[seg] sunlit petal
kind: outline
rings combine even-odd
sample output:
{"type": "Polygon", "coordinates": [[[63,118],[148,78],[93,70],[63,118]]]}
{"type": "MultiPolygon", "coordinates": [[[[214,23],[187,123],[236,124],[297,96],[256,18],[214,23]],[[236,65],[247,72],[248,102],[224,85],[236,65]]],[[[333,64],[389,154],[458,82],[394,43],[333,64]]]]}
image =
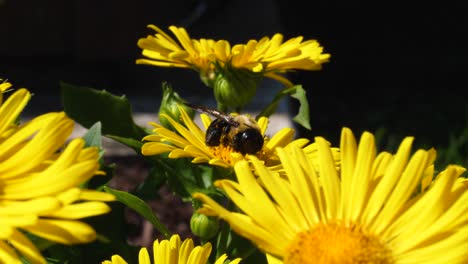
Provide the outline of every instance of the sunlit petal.
{"type": "Polygon", "coordinates": [[[439,172],[434,181],[421,190],[421,183],[427,180],[427,175],[434,173],[434,151],[421,149],[412,154],[410,150],[413,138],[404,139],[396,154],[377,153],[374,135],[365,131],[358,143],[349,129],[344,127],[341,138],[340,159],[337,164],[333,149],[325,139],[317,136],[315,145],[310,149],[316,156],[315,160],[309,158],[306,150],[294,145],[287,148],[276,148],[283,168],[283,174],[273,171],[254,155],[250,164],[246,159],[235,164],[237,181],[224,179],[214,182],[237,207],[231,212],[205,194],[194,192],[193,197],[203,203],[199,213],[220,218],[227,222],[235,232],[251,241],[266,254],[269,263],[435,263],[468,263],[468,254],[466,250],[468,243],[468,181],[461,175],[467,170],[463,167],[452,165],[439,172]]]}

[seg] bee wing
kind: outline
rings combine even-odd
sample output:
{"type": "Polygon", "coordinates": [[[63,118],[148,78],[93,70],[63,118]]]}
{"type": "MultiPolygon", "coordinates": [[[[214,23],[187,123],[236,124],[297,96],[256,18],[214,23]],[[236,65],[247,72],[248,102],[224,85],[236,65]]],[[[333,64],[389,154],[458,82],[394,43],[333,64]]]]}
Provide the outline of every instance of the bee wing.
{"type": "Polygon", "coordinates": [[[223,119],[224,120],[230,124],[236,126],[236,128],[239,124],[235,121],[232,116],[215,109],[210,108],[203,106],[196,105],[189,103],[184,103],[188,106],[197,111],[201,113],[206,113],[211,115],[217,118],[223,119]]]}

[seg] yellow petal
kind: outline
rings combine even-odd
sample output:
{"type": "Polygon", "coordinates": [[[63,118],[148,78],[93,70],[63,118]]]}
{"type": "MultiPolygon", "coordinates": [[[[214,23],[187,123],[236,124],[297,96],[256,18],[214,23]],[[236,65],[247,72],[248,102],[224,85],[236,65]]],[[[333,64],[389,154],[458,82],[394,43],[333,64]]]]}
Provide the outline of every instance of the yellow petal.
{"type": "MultiPolygon", "coordinates": [[[[175,237],[177,238],[180,246],[179,253],[178,262],[176,263],[189,263],[188,261],[191,253],[194,247],[194,244],[192,239],[187,239],[180,245],[180,239],[178,235],[176,236],[172,236],[175,237]]],[[[171,242],[173,239],[171,236],[171,242]]],[[[173,246],[176,247],[176,246],[177,245],[173,246]]]]}
{"type": "Polygon", "coordinates": [[[318,160],[319,158],[320,173],[322,177],[326,174],[327,179],[321,177],[321,181],[323,188],[324,196],[327,204],[326,213],[328,219],[336,219],[341,194],[339,186],[340,186],[338,174],[336,170],[332,154],[327,141],[321,137],[317,137],[316,139],[319,155],[318,160]]]}
{"type": "Polygon", "coordinates": [[[18,215],[37,214],[46,213],[57,209],[61,207],[60,201],[54,197],[41,197],[29,200],[21,201],[13,201],[7,204],[0,206],[0,215],[18,215]]]}
{"type": "Polygon", "coordinates": [[[0,116],[2,117],[0,120],[0,134],[10,125],[12,124],[24,108],[30,99],[32,95],[25,89],[23,88],[18,90],[9,97],[5,103],[1,104],[0,111],[0,116]]]}
{"type": "Polygon", "coordinates": [[[117,255],[113,255],[111,258],[111,261],[109,261],[107,260],[102,262],[102,264],[128,264],[121,256],[117,255]]]}
{"type": "Polygon", "coordinates": [[[278,146],[285,146],[292,141],[295,131],[291,128],[283,128],[270,139],[266,145],[267,148],[273,150],[278,146]]]}
{"type": "Polygon", "coordinates": [[[111,210],[109,206],[102,202],[96,202],[85,202],[74,204],[68,205],[64,207],[59,210],[52,212],[54,213],[47,214],[48,217],[51,217],[65,219],[79,219],[87,217],[99,215],[107,213],[111,210]]]}
{"type": "Polygon", "coordinates": [[[19,231],[15,231],[13,235],[9,239],[9,241],[14,247],[17,250],[23,255],[30,261],[33,263],[46,263],[45,259],[44,259],[39,251],[33,243],[24,235],[20,232],[19,231]]]}
{"type": "Polygon", "coordinates": [[[207,129],[211,123],[212,121],[212,120],[209,116],[205,114],[201,114],[200,116],[203,126],[204,124],[205,129],[207,129]]]}
{"type": "Polygon", "coordinates": [[[139,264],[151,264],[150,258],[148,253],[147,249],[143,247],[139,252],[138,258],[139,260],[139,264]]]}
{"type": "Polygon", "coordinates": [[[74,122],[66,117],[64,113],[55,114],[51,113],[37,117],[28,123],[17,132],[2,143],[2,147],[0,151],[0,156],[5,156],[9,154],[9,158],[2,161],[0,172],[5,180],[31,170],[47,159],[62,146],[72,131],[74,122]],[[25,140],[38,131],[40,131],[29,141],[23,146],[19,150],[14,148],[19,144],[23,144],[25,140]],[[15,153],[8,153],[11,151],[15,151],[15,153]]]}
{"type": "Polygon", "coordinates": [[[354,174],[351,183],[350,193],[348,198],[350,201],[352,209],[349,220],[358,221],[358,219],[367,205],[368,195],[368,190],[370,186],[372,166],[376,155],[376,148],[374,138],[372,134],[366,132],[362,134],[359,144],[355,163],[354,174]]]}
{"type": "Polygon", "coordinates": [[[92,241],[96,239],[96,234],[93,228],[87,224],[82,222],[69,220],[64,220],[40,219],[38,223],[32,226],[26,227],[24,229],[40,237],[56,242],[67,245],[82,243],[87,243],[92,241]]]}
{"type": "Polygon", "coordinates": [[[156,142],[147,142],[149,143],[144,143],[141,150],[141,153],[144,155],[150,156],[151,155],[157,155],[171,151],[175,149],[175,147],[164,143],[156,142]]]}
{"type": "Polygon", "coordinates": [[[106,192],[91,190],[82,189],[80,193],[80,199],[84,200],[101,201],[106,202],[115,201],[116,199],[114,195],[106,192]]]}
{"type": "MultiPolygon", "coordinates": [[[[22,264],[23,263],[19,258],[15,251],[10,245],[5,242],[1,240],[0,241],[0,260],[4,263],[18,264],[22,264]]],[[[41,262],[44,263],[46,262],[41,262]]]]}
{"type": "Polygon", "coordinates": [[[386,204],[389,196],[403,171],[406,166],[410,153],[412,143],[415,138],[408,137],[403,140],[398,149],[393,161],[389,166],[384,175],[382,179],[378,184],[373,191],[371,196],[368,201],[368,205],[364,213],[363,212],[364,223],[369,223],[369,226],[372,226],[372,223],[375,223],[374,217],[378,214],[384,204],[386,204]]]}

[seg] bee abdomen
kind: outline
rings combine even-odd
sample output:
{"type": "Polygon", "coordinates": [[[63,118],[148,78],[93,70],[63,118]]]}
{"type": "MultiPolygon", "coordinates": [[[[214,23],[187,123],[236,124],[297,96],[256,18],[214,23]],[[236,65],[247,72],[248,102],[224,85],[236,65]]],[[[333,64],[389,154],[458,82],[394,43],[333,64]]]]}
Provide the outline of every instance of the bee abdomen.
{"type": "Polygon", "coordinates": [[[243,154],[254,154],[262,149],[264,142],[264,138],[258,130],[253,128],[250,128],[238,133],[233,137],[231,145],[235,151],[237,151],[243,154]]]}

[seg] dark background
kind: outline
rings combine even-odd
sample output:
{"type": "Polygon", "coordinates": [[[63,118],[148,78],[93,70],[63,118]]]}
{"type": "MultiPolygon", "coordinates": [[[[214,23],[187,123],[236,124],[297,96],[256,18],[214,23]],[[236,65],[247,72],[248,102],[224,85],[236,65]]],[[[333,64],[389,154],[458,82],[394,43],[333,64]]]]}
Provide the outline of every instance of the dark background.
{"type": "MultiPolygon", "coordinates": [[[[182,69],[160,68],[135,64],[135,60],[140,57],[140,49],[135,45],[138,39],[154,33],[145,26],[152,23],[165,30],[172,24],[186,27],[192,38],[226,39],[232,43],[244,43],[253,38],[257,39],[280,32],[287,38],[303,35],[305,39],[316,38],[333,57],[320,71],[312,72],[299,71],[289,74],[290,79],[306,88],[311,108],[312,132],[298,128],[299,135],[310,137],[322,135],[336,142],[342,126],[349,126],[359,135],[362,130],[376,131],[385,127],[386,134],[398,137],[413,135],[423,144],[435,146],[447,143],[449,135],[458,133],[467,126],[466,80],[468,71],[468,51],[465,39],[467,31],[467,9],[461,5],[447,1],[434,3],[414,4],[393,2],[331,1],[278,1],[270,0],[250,1],[182,0],[160,1],[138,1],[82,0],[68,1],[0,0],[0,77],[6,78],[17,87],[26,87],[36,94],[27,109],[31,113],[61,110],[59,82],[64,81],[73,84],[108,90],[118,95],[124,94],[130,98],[135,112],[154,111],[159,106],[161,82],[168,81],[184,97],[190,100],[214,100],[210,90],[202,85],[195,72],[182,69]]],[[[265,83],[257,93],[272,95],[277,90],[265,83]]],[[[295,102],[291,101],[292,112],[296,107],[295,102]]]]}

